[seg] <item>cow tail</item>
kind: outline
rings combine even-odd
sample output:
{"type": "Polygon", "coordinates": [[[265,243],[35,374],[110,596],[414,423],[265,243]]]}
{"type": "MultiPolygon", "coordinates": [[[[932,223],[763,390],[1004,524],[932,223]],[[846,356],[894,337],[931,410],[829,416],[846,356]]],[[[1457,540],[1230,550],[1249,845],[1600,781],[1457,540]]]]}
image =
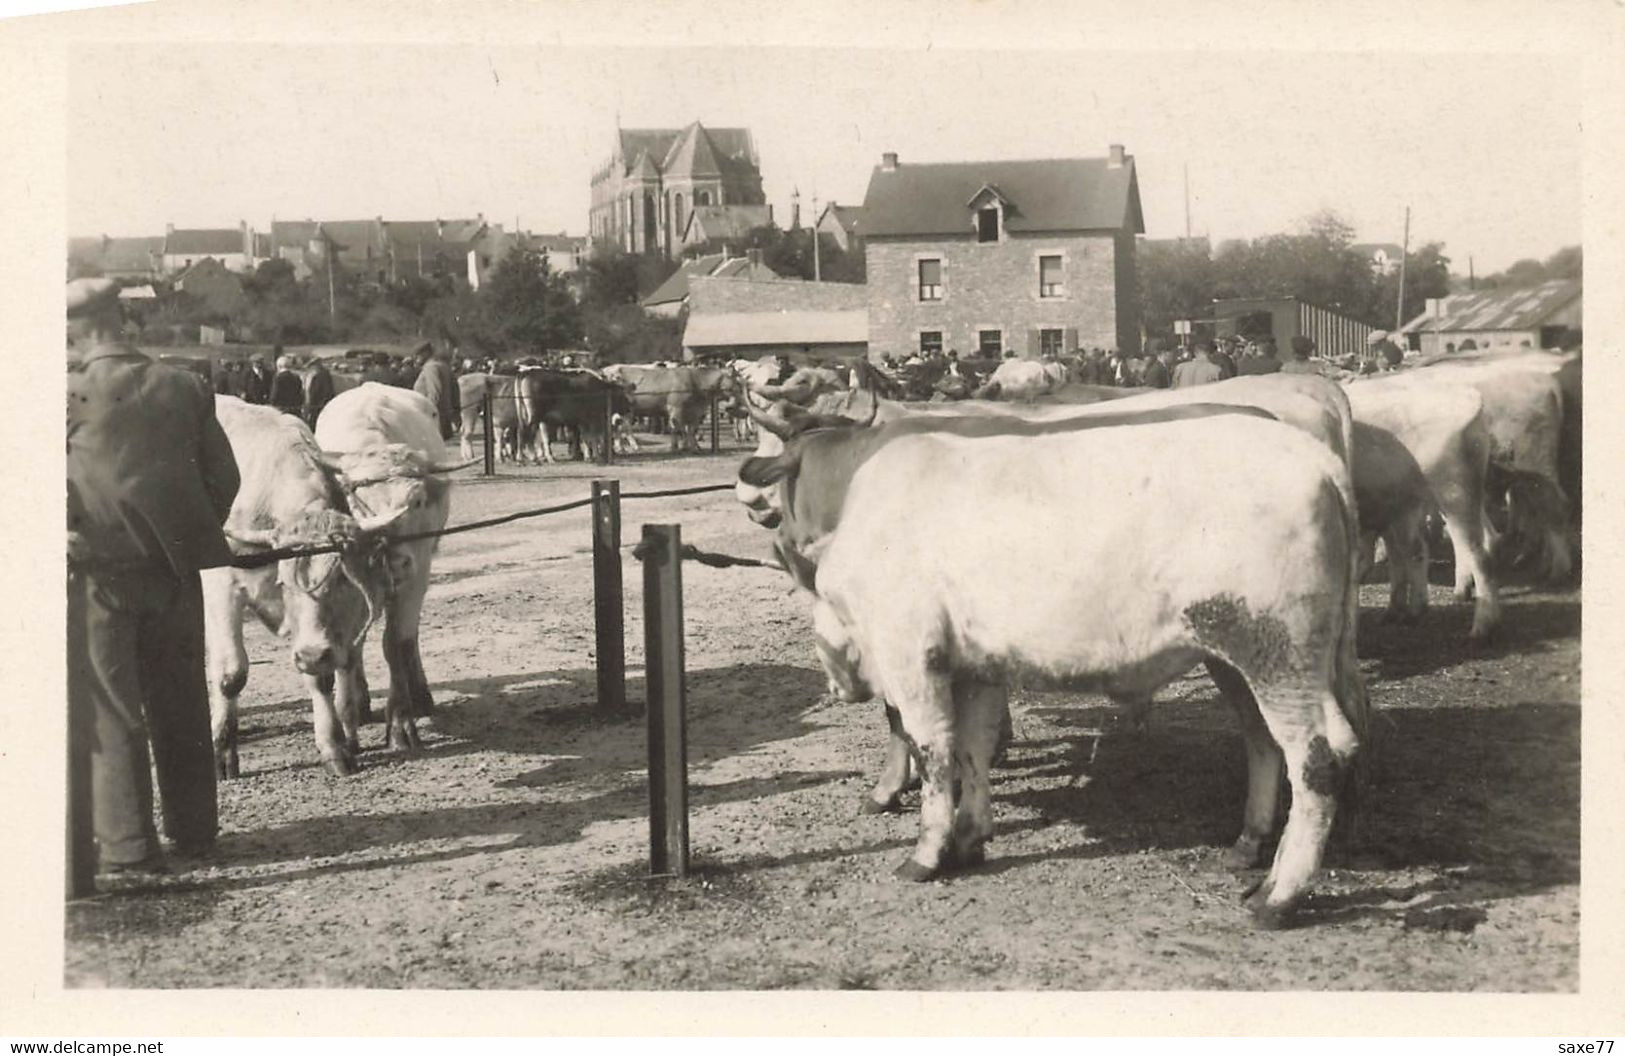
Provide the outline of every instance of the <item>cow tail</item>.
{"type": "Polygon", "coordinates": [[[1347,723],[1354,733],[1358,747],[1342,791],[1340,816],[1346,819],[1344,832],[1351,837],[1358,831],[1373,763],[1369,699],[1358,664],[1357,647],[1360,575],[1360,539],[1356,504],[1347,471],[1338,473],[1335,493],[1343,527],[1345,547],[1342,623],[1337,640],[1333,665],[1333,690],[1339,714],[1326,716],[1330,721],[1347,723]]]}

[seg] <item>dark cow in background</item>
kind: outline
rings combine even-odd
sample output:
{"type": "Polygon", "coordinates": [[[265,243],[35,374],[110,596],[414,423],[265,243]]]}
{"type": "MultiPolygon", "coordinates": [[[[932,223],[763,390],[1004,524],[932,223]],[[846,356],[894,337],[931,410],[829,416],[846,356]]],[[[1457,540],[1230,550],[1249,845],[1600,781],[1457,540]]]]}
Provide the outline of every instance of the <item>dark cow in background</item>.
{"type": "Polygon", "coordinates": [[[571,458],[597,458],[604,448],[606,424],[616,415],[626,415],[632,408],[632,402],[623,388],[593,370],[533,368],[521,372],[517,380],[517,401],[522,409],[521,416],[535,432],[535,446],[547,463],[556,462],[551,446],[554,435],[566,435],[571,458]]]}

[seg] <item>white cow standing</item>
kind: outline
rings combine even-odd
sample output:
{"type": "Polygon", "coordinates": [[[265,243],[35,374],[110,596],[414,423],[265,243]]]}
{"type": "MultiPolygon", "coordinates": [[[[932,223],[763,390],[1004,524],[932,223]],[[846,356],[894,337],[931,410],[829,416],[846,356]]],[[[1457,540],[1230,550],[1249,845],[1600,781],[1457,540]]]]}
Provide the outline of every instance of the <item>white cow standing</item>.
{"type": "Polygon", "coordinates": [[[387,573],[371,543],[393,513],[355,519],[350,514],[336,473],[326,464],[311,432],[297,417],[228,396],[216,396],[216,415],[232,446],[242,483],[223,529],[239,553],[274,548],[344,545],[340,553],[285,559],[260,569],[215,568],[202,571],[207,673],[217,770],[223,778],[236,778],[240,771],[237,737],[238,698],[248,679],[249,665],[243,641],[243,620],[250,611],[274,632],[289,640],[293,661],[310,691],[316,745],[327,768],[341,776],[355,772],[359,747],[357,727],[366,687],[360,669],[361,644],[387,593],[387,573]]]}
{"type": "Polygon", "coordinates": [[[388,566],[390,589],[384,616],[383,649],[391,680],[386,715],[389,746],[411,751],[422,747],[414,719],[432,715],[433,699],[422,666],[418,636],[419,621],[438,537],[410,539],[414,535],[442,530],[449,519],[451,482],[444,474],[462,465],[449,459],[428,400],[412,391],[369,382],[333,398],[319,418],[314,434],[325,455],[340,467],[348,501],[358,516],[380,515],[387,511],[404,511],[389,520],[388,566]]]}
{"type": "MultiPolygon", "coordinates": [[[[1319,867],[1341,782],[1365,730],[1367,706],[1354,652],[1358,600],[1356,503],[1346,464],[1319,442],[1291,426],[1250,417],[1134,425],[1080,432],[970,438],[931,432],[899,437],[871,454],[854,476],[840,523],[816,550],[815,628],[824,654],[860,699],[871,692],[893,704],[920,759],[923,779],[920,840],[897,873],[907,879],[929,879],[949,865],[977,863],[993,830],[988,776],[1007,681],[1014,676],[1104,691],[1115,701],[1138,703],[1203,659],[1242,719],[1251,774],[1239,850],[1252,854],[1273,829],[1282,761],[1292,788],[1291,810],[1270,873],[1249,902],[1262,926],[1282,924],[1319,867]],[[948,533],[922,527],[946,524],[1005,542],[995,552],[970,554],[948,533]],[[1234,450],[1272,452],[1269,459],[1233,459],[1234,450]]],[[[819,430],[791,443],[779,458],[748,461],[740,476],[759,488],[792,475],[820,474],[849,456],[839,430],[819,430]]]]}

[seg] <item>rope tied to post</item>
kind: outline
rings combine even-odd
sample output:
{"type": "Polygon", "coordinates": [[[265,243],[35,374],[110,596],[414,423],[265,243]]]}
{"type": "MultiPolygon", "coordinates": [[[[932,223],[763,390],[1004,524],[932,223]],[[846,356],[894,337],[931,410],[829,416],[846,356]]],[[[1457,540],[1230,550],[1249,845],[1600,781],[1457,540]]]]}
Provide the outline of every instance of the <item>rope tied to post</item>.
{"type": "MultiPolygon", "coordinates": [[[[691,560],[715,568],[744,567],[761,567],[784,571],[784,566],[779,563],[702,550],[690,544],[681,544],[679,555],[680,560],[691,560]]],[[[633,547],[632,555],[639,560],[645,561],[655,557],[664,558],[664,546],[662,540],[646,538],[633,547]]]]}

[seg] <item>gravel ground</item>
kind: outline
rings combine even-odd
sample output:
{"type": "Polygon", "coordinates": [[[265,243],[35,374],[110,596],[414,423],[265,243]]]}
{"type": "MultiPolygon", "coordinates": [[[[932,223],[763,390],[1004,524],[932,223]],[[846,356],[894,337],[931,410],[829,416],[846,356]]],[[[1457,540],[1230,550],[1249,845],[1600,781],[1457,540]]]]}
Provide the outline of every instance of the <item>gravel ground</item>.
{"type": "MultiPolygon", "coordinates": [[[[589,513],[576,511],[448,538],[437,558],[423,622],[424,663],[439,705],[420,756],[405,759],[381,747],[382,727],[365,728],[362,773],[337,780],[318,765],[306,701],[283,646],[257,626],[250,631],[241,779],[221,785],[222,836],[216,857],[69,909],[65,976],[69,987],[669,988],[1575,991],[1579,978],[1580,595],[1509,588],[1503,638],[1476,652],[1464,640],[1470,614],[1439,587],[1420,627],[1388,628],[1374,620],[1387,588],[1365,587],[1360,655],[1379,717],[1368,829],[1359,846],[1335,853],[1295,931],[1255,932],[1238,900],[1244,882],[1216,865],[1239,825],[1245,764],[1235,724],[1205,678],[1170,685],[1143,733],[1120,727],[1101,697],[1018,690],[1013,700],[1016,740],[994,783],[997,835],[984,868],[925,886],[891,879],[916,834],[917,815],[861,816],[855,810],[878,762],[886,728],[875,706],[832,703],[809,645],[809,616],[779,571],[685,566],[693,874],[682,880],[650,879],[642,716],[602,716],[596,707],[589,513]]],[[[739,453],[678,459],[646,454],[608,471],[583,466],[513,469],[490,481],[464,473],[454,497],[453,523],[584,496],[594,475],[618,476],[625,491],[732,481],[739,453]]],[[[626,550],[644,522],[680,522],[687,542],[730,553],[765,557],[769,542],[726,493],[625,504],[626,550]]],[[[643,698],[640,577],[626,556],[629,697],[643,698]]],[[[388,677],[375,640],[367,665],[380,700],[388,677]]]]}

